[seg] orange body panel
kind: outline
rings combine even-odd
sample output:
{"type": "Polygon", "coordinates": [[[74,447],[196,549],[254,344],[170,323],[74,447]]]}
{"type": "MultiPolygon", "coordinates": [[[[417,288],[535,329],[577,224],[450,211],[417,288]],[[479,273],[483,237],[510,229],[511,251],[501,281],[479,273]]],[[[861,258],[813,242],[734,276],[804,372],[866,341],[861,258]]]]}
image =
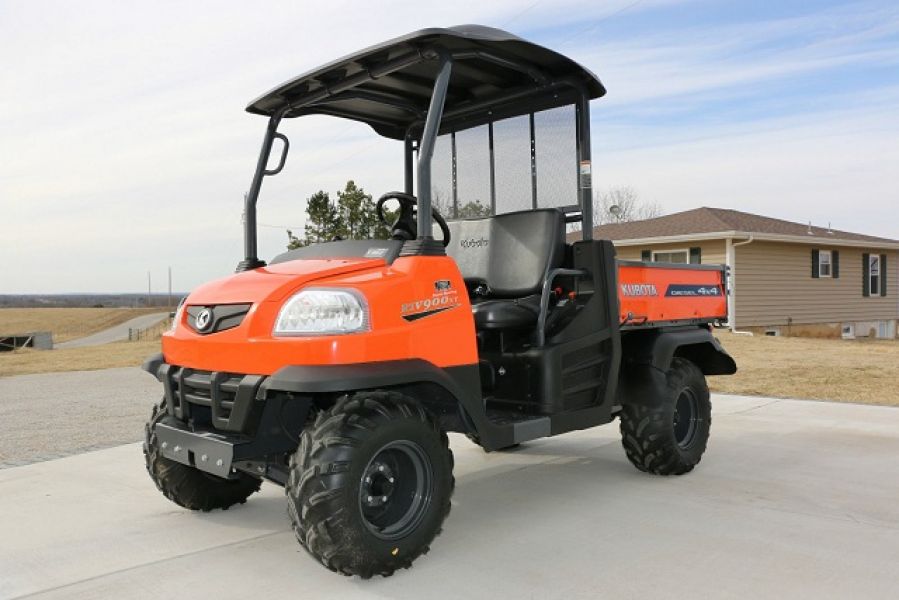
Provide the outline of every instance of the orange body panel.
{"type": "Polygon", "coordinates": [[[620,322],[625,325],[640,325],[664,322],[691,320],[715,321],[727,318],[726,288],[723,269],[693,268],[687,265],[669,267],[656,265],[618,264],[618,286],[620,322]]]}
{"type": "Polygon", "coordinates": [[[389,267],[383,259],[342,259],[296,260],[237,274],[200,287],[188,296],[185,306],[233,303],[252,303],[252,308],[238,327],[207,335],[198,334],[185,323],[186,310],[175,329],[163,336],[162,347],[166,363],[202,370],[268,375],[287,365],[345,364],[406,359],[423,359],[441,367],[476,364],[478,360],[475,330],[470,304],[462,277],[454,261],[449,257],[416,256],[397,258],[389,267]],[[353,288],[366,297],[370,318],[370,331],[340,335],[274,336],[272,332],[279,310],[290,295],[306,287],[353,288]],[[421,318],[415,317],[436,307],[446,309],[421,318]]]}

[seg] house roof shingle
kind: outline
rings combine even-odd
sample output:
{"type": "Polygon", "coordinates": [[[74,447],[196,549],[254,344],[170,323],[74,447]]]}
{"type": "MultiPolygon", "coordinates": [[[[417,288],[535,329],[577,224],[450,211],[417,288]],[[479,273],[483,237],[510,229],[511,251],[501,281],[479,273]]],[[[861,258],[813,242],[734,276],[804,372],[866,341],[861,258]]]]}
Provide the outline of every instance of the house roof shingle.
{"type": "MultiPolygon", "coordinates": [[[[729,209],[703,207],[695,209],[645,220],[605,224],[594,228],[594,239],[608,239],[614,241],[633,240],[659,237],[686,236],[722,232],[736,232],[750,234],[766,234],[780,236],[794,236],[809,239],[821,238],[831,241],[843,241],[899,244],[899,240],[878,237],[830,229],[782,220],[729,209]]],[[[569,234],[569,239],[579,239],[580,233],[569,234]]]]}

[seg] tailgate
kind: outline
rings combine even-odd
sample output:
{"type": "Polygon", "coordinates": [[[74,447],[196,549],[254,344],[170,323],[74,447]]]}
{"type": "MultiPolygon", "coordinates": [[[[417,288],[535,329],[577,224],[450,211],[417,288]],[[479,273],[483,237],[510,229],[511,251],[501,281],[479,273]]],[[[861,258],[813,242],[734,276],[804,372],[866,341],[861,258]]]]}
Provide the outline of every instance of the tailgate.
{"type": "Polygon", "coordinates": [[[726,267],[722,265],[696,265],[618,261],[618,286],[620,322],[624,328],[630,328],[676,324],[714,323],[727,320],[727,302],[726,267]]]}

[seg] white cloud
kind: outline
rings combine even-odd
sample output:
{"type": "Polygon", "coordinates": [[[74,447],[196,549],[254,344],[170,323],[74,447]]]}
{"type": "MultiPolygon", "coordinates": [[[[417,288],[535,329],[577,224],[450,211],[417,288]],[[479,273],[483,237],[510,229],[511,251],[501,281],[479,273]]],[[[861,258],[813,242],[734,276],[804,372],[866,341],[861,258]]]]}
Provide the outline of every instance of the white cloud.
{"type": "MultiPolygon", "coordinates": [[[[597,2],[481,2],[462,0],[455,2],[284,2],[260,7],[246,3],[212,2],[134,4],[109,2],[5,3],[0,8],[0,50],[7,59],[0,73],[0,252],[6,264],[0,276],[0,292],[139,291],[149,268],[161,282],[167,264],[174,266],[176,287],[186,289],[232,270],[241,255],[240,198],[249,184],[265,121],[242,112],[247,101],[284,80],[344,53],[426,26],[455,24],[460,20],[510,27],[570,54],[597,72],[610,88],[609,97],[595,104],[594,157],[600,183],[633,185],[671,210],[710,203],[801,220],[834,220],[834,226],[899,237],[888,218],[896,199],[896,87],[861,93],[845,90],[845,107],[818,100],[805,118],[777,115],[733,122],[644,124],[644,117],[689,110],[690,103],[735,98],[750,88],[843,65],[896,64],[896,46],[885,43],[898,29],[895,9],[864,4],[794,19],[631,35],[616,24],[682,3],[673,0],[597,2]],[[803,40],[779,50],[764,45],[792,37],[803,40]]],[[[290,124],[291,155],[284,173],[265,182],[259,208],[260,223],[302,226],[303,198],[320,188],[333,192],[351,176],[374,194],[402,186],[399,144],[378,139],[363,125],[310,117],[290,124]]],[[[271,255],[284,247],[284,231],[267,227],[260,230],[262,254],[271,255]]]]}

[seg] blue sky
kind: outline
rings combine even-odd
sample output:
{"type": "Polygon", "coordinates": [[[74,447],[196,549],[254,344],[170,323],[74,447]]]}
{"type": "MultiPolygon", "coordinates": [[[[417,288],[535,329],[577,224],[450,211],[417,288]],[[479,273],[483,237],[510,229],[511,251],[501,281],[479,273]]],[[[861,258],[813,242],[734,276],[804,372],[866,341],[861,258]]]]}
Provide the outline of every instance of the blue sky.
{"type": "MultiPolygon", "coordinates": [[[[251,176],[265,121],[242,112],[246,102],[280,82],[332,58],[416,28],[474,22],[503,28],[572,56],[600,76],[610,93],[593,104],[594,181],[597,189],[626,185],[670,212],[702,206],[717,206],[899,239],[899,6],[891,2],[749,2],[686,0],[532,1],[358,2],[339,0],[327,3],[274,2],[262,9],[248,3],[3,2],[0,6],[0,51],[6,59],[0,78],[0,243],[0,292],[140,291],[149,268],[159,282],[170,264],[179,290],[231,272],[241,254],[240,201],[251,176]]],[[[260,203],[263,255],[271,256],[283,247],[284,227],[303,225],[303,198],[320,188],[333,191],[351,177],[375,195],[400,186],[403,177],[397,147],[375,138],[365,126],[313,117],[290,125],[291,155],[284,173],[266,183],[260,203]]]]}

